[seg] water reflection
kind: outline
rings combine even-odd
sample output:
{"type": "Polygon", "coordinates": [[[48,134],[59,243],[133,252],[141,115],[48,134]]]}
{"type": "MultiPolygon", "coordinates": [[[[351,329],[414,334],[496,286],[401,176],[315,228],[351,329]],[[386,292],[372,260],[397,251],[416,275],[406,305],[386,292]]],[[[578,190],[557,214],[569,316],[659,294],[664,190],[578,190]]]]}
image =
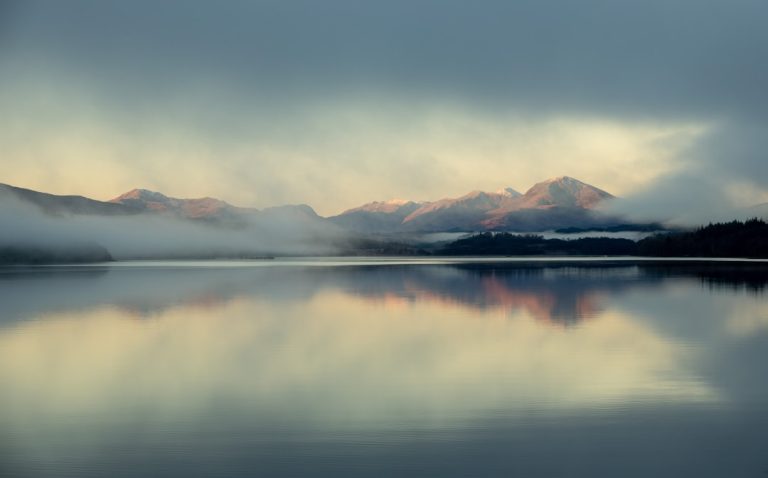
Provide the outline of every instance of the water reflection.
{"type": "Polygon", "coordinates": [[[81,310],[104,305],[116,306],[139,315],[150,315],[167,307],[185,303],[214,306],[240,296],[259,297],[286,302],[305,301],[321,291],[338,290],[385,304],[400,301],[439,301],[476,309],[505,308],[511,311],[523,309],[543,321],[564,324],[572,324],[600,313],[604,297],[617,295],[628,289],[642,287],[663,287],[664,282],[687,279],[694,280],[705,286],[761,294],[768,282],[768,267],[763,265],[743,266],[688,264],[670,266],[662,264],[622,265],[602,263],[598,265],[548,264],[472,264],[407,266],[222,268],[213,266],[193,269],[171,265],[145,268],[76,267],[70,268],[0,269],[0,324],[38,317],[52,311],[81,310]]]}
{"type": "MultiPolygon", "coordinates": [[[[181,268],[177,267],[42,269],[0,275],[0,460],[20,476],[135,476],[124,470],[154,464],[145,472],[154,476],[239,475],[263,466],[266,475],[308,472],[289,458],[300,454],[306,466],[340,470],[328,463],[378,463],[355,474],[376,474],[396,462],[408,464],[408,449],[421,449],[414,469],[440,470],[448,455],[457,456],[484,443],[491,448],[516,444],[523,458],[566,443],[547,435],[575,433],[596,452],[614,439],[648,432],[649,422],[670,432],[681,426],[699,440],[694,423],[715,423],[729,431],[753,423],[744,437],[744,451],[763,433],[759,424],[767,421],[768,384],[759,379],[768,348],[768,308],[754,270],[747,284],[704,266],[676,268],[653,265],[457,265],[334,267],[181,268]],[[375,451],[356,449],[360,462],[344,454],[368,439],[396,456],[377,460],[375,451]]],[[[544,464],[539,460],[484,463],[495,470],[536,470],[544,464]]],[[[694,462],[688,455],[685,469],[721,470],[706,461],[694,462]]],[[[759,454],[747,455],[750,474],[763,465],[759,454]]],[[[578,462],[595,477],[595,459],[578,462]]],[[[634,460],[609,466],[614,474],[634,460]]],[[[466,470],[464,461],[443,472],[466,470]]]]}

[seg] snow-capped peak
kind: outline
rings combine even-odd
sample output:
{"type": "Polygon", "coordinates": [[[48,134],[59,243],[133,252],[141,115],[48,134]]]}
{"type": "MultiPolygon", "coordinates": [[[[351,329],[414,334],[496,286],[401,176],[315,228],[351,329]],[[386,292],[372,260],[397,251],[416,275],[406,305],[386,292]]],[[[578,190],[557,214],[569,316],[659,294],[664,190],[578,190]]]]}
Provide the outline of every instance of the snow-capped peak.
{"type": "Polygon", "coordinates": [[[346,211],[343,214],[354,212],[372,212],[391,213],[397,211],[402,208],[411,205],[416,206],[420,204],[411,200],[398,198],[382,201],[374,201],[346,211]]]}
{"type": "Polygon", "coordinates": [[[400,206],[413,202],[407,199],[398,198],[394,198],[389,200],[379,202],[382,204],[400,206]]]}
{"type": "Polygon", "coordinates": [[[111,200],[110,202],[120,202],[126,200],[162,201],[166,201],[170,198],[161,193],[145,189],[137,188],[129,191],[111,200]]]}

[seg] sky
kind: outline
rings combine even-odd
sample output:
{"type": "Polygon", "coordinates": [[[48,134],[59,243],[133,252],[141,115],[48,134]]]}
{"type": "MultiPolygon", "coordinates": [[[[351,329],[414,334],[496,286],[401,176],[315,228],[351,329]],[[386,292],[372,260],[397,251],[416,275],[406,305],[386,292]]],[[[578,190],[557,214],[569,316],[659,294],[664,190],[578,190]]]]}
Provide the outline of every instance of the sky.
{"type": "Polygon", "coordinates": [[[553,176],[570,175],[622,197],[622,207],[640,214],[700,215],[727,206],[746,206],[768,201],[768,3],[764,0],[584,0],[579,2],[547,0],[387,0],[148,1],[106,2],[97,0],[43,1],[0,0],[0,182],[56,193],[109,199],[138,186],[178,197],[214,196],[238,205],[260,207],[291,203],[310,203],[320,214],[333,214],[369,201],[396,198],[427,200],[510,186],[523,192],[534,183],[553,176]]]}

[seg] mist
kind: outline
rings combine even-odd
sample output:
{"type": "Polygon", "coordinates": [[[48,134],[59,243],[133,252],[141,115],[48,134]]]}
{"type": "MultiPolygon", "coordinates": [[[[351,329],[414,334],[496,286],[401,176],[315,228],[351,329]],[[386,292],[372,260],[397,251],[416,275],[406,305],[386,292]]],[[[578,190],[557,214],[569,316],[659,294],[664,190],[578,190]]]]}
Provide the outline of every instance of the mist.
{"type": "Polygon", "coordinates": [[[768,201],[768,192],[765,187],[768,182],[768,137],[765,133],[768,129],[768,118],[755,120],[733,120],[714,125],[708,131],[679,151],[677,168],[627,195],[605,205],[608,212],[619,214],[636,221],[660,221],[689,226],[715,221],[741,220],[764,215],[765,211],[755,207],[768,201]]]}
{"type": "Polygon", "coordinates": [[[256,257],[280,255],[327,255],[338,253],[337,244],[343,237],[333,226],[320,223],[302,223],[298,221],[264,214],[256,215],[245,223],[235,226],[224,226],[186,220],[167,215],[149,213],[125,216],[49,215],[34,205],[22,202],[9,195],[1,195],[0,202],[0,247],[22,246],[55,251],[63,249],[93,245],[105,247],[115,260],[163,258],[193,258],[256,257]]]}

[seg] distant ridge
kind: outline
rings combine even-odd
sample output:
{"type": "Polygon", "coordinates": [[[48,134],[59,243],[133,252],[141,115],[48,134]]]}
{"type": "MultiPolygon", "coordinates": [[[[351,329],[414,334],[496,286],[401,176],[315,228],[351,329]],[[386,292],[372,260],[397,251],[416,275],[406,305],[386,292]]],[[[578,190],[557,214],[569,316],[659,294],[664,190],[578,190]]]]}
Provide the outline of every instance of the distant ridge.
{"type": "Polygon", "coordinates": [[[330,217],[322,218],[308,205],[290,205],[259,209],[235,206],[220,199],[208,197],[185,199],[171,197],[159,192],[143,189],[133,189],[108,201],[99,201],[79,196],[59,196],[0,184],[0,193],[9,194],[22,201],[33,204],[49,215],[74,215],[78,214],[103,215],[161,214],[187,220],[234,226],[245,224],[259,218],[267,218],[285,223],[328,224],[344,230],[360,233],[406,233],[504,231],[539,231],[562,228],[604,227],[626,222],[608,216],[595,209],[602,203],[615,197],[610,193],[568,176],[562,176],[537,183],[523,194],[508,186],[493,192],[473,191],[457,198],[445,198],[434,201],[418,201],[407,199],[394,199],[367,203],[330,217]]]}
{"type": "Polygon", "coordinates": [[[495,192],[473,191],[457,198],[446,198],[429,202],[402,201],[396,204],[392,202],[375,202],[351,209],[328,219],[336,224],[357,231],[374,230],[378,232],[445,232],[456,231],[467,232],[491,230],[537,231],[567,227],[587,227],[606,226],[620,221],[595,211],[596,207],[605,201],[615,198],[610,193],[568,176],[562,176],[537,183],[523,194],[510,187],[503,188],[495,192]]]}
{"type": "Polygon", "coordinates": [[[583,227],[599,225],[605,218],[593,211],[600,203],[616,198],[608,192],[568,176],[562,176],[540,182],[531,187],[525,194],[509,201],[497,209],[490,211],[487,216],[481,223],[484,229],[497,230],[522,229],[522,230],[560,228],[564,223],[579,224],[583,227]]]}
{"type": "Polygon", "coordinates": [[[124,205],[96,200],[76,195],[56,195],[13,186],[0,183],[0,200],[3,196],[11,197],[39,208],[46,214],[59,216],[64,215],[126,215],[135,214],[136,211],[124,205]]]}
{"type": "Polygon", "coordinates": [[[355,208],[349,209],[336,216],[328,217],[329,221],[338,226],[351,231],[366,233],[374,233],[391,232],[397,230],[407,216],[427,203],[401,199],[395,199],[386,201],[375,201],[355,208]]]}
{"type": "Polygon", "coordinates": [[[138,212],[148,212],[171,213],[187,219],[209,219],[220,218],[225,215],[230,216],[239,212],[243,213],[254,212],[254,209],[242,208],[235,207],[224,201],[209,197],[189,199],[182,199],[169,197],[161,193],[145,189],[133,189],[109,201],[111,203],[120,204],[138,212]]]}
{"type": "Polygon", "coordinates": [[[518,199],[510,203],[513,209],[557,207],[576,207],[591,209],[608,199],[614,199],[612,194],[568,176],[562,176],[537,183],[518,199]]]}

